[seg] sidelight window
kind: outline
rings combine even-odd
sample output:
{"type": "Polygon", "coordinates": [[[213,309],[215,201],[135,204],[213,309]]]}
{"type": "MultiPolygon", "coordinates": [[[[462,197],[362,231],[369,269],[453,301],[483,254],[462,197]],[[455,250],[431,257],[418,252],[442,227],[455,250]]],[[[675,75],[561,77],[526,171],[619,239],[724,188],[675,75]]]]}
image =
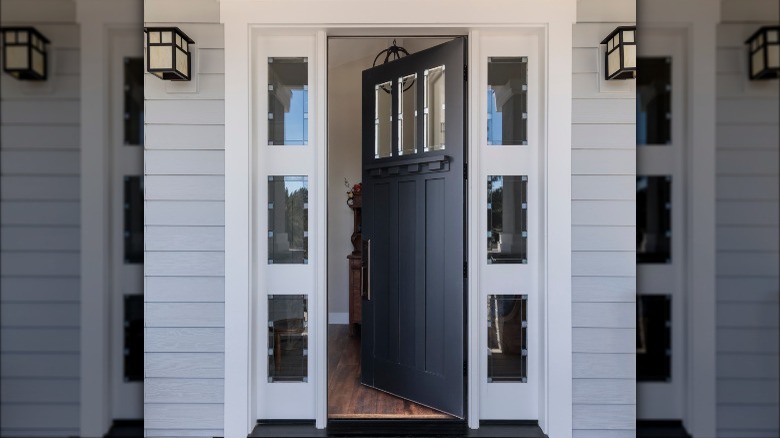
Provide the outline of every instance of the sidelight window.
{"type": "Polygon", "coordinates": [[[441,66],[424,70],[425,84],[424,116],[425,132],[425,151],[433,151],[445,149],[445,66],[441,66]]]}
{"type": "Polygon", "coordinates": [[[636,256],[638,263],[671,263],[671,176],[637,176],[636,223],[637,243],[636,256]]]}
{"type": "Polygon", "coordinates": [[[308,65],[307,58],[268,58],[268,145],[308,145],[308,65]]]}
{"type": "Polygon", "coordinates": [[[268,176],[268,238],[269,264],[308,264],[308,180],[307,176],[268,176]]]}
{"type": "Polygon", "coordinates": [[[306,295],[268,295],[268,382],[308,382],[308,318],[307,299],[306,295]]]}
{"type": "Polygon", "coordinates": [[[525,383],[527,379],[528,338],[527,333],[528,326],[527,311],[528,295],[488,295],[488,313],[487,317],[488,333],[487,343],[488,347],[488,382],[520,382],[525,383]]]}
{"type": "Polygon", "coordinates": [[[637,61],[636,103],[637,107],[636,120],[636,145],[663,145],[671,143],[671,59],[667,57],[657,57],[643,58],[639,57],[637,61]]]}
{"type": "Polygon", "coordinates": [[[528,65],[526,57],[489,57],[487,68],[488,75],[487,94],[487,145],[527,145],[528,135],[528,65]]]}
{"type": "Polygon", "coordinates": [[[488,176],[487,187],[488,194],[487,199],[487,263],[527,263],[528,243],[528,229],[527,206],[528,192],[527,188],[528,177],[524,176],[488,176]]]}

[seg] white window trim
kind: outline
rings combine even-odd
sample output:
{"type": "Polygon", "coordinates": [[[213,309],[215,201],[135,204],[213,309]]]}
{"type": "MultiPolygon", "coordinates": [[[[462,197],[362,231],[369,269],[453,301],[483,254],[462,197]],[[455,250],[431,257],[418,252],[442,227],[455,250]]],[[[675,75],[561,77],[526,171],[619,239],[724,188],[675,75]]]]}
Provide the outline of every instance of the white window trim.
{"type": "MultiPolygon", "coordinates": [[[[224,436],[243,436],[252,430],[256,419],[253,340],[251,334],[252,303],[251,184],[253,172],[251,98],[252,29],[274,27],[281,31],[280,23],[286,23],[286,31],[304,28],[316,34],[316,56],[325,59],[328,34],[385,34],[403,31],[417,34],[470,34],[470,62],[477,61],[473,43],[482,28],[539,27],[546,40],[546,87],[543,98],[549,116],[543,134],[548,141],[542,159],[546,163],[543,199],[545,211],[544,230],[557,230],[544,236],[545,269],[540,284],[545,295],[542,341],[546,346],[539,423],[549,436],[570,437],[572,433],[571,238],[571,121],[572,25],[575,21],[576,1],[560,0],[545,3],[498,0],[469,7],[455,8],[446,0],[431,0],[426,11],[438,11],[435,17],[408,13],[417,8],[414,2],[344,0],[341,8],[332,8],[330,3],[306,2],[309,13],[300,15],[300,5],[293,1],[244,2],[222,0],[220,8],[225,34],[225,165],[227,169],[225,179],[225,383],[224,436]],[[506,10],[525,9],[525,14],[507,14],[506,10]],[[387,13],[376,14],[377,7],[387,13]]],[[[321,214],[313,227],[316,242],[309,241],[319,262],[310,307],[313,317],[314,368],[309,371],[315,384],[315,419],[318,429],[327,425],[326,301],[326,279],[326,215],[321,214]]],[[[470,323],[468,359],[471,364],[480,364],[479,338],[476,325],[478,310],[477,294],[471,294],[468,313],[470,323]]],[[[479,367],[470,366],[468,376],[469,412],[469,427],[479,427],[479,367]]],[[[317,158],[318,171],[309,179],[319,201],[314,207],[325,211],[326,193],[325,154],[319,151],[317,158]]],[[[326,68],[320,66],[316,77],[317,111],[325,115],[326,68]]],[[[324,148],[326,136],[326,119],[318,117],[315,132],[310,132],[324,148]]],[[[469,263],[469,291],[477,290],[476,264],[469,263]]],[[[484,242],[472,233],[469,259],[476,261],[474,250],[484,242]]],[[[485,186],[472,177],[469,182],[469,193],[479,193],[485,186]]],[[[481,213],[469,205],[470,223],[476,224],[481,213]]],[[[473,147],[469,149],[470,166],[479,166],[473,147]]],[[[478,103],[477,87],[469,86],[470,100],[478,103]]],[[[471,144],[476,144],[479,129],[471,129],[471,144]]],[[[471,111],[469,126],[478,126],[471,111]]]]}

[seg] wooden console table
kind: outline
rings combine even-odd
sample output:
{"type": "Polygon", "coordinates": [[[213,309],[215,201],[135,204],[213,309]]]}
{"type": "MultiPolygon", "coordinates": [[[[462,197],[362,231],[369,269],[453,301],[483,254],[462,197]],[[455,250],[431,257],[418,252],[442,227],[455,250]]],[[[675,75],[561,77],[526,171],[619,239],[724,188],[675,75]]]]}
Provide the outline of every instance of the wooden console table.
{"type": "Polygon", "coordinates": [[[348,203],[353,212],[353,232],[351,236],[351,242],[353,246],[353,250],[351,254],[347,256],[348,260],[349,302],[349,330],[350,336],[355,336],[357,325],[361,324],[362,295],[362,249],[361,226],[361,192],[353,193],[353,196],[348,203]]]}

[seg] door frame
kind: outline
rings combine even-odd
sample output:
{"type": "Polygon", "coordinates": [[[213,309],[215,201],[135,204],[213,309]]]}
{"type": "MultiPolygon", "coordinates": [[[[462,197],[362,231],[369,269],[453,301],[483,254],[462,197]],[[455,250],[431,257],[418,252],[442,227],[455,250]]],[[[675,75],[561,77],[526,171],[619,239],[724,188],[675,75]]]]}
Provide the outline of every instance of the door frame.
{"type": "MultiPolygon", "coordinates": [[[[252,259],[252,208],[254,172],[252,109],[252,67],[255,48],[252,44],[258,32],[280,35],[308,35],[314,38],[315,67],[313,107],[317,114],[326,115],[327,64],[318,60],[327,60],[327,37],[347,35],[414,35],[469,34],[469,65],[479,65],[478,42],[482,31],[520,30],[539,34],[543,54],[545,87],[540,96],[545,108],[542,151],[543,181],[542,202],[545,213],[542,228],[556,233],[543,233],[542,250],[545,265],[540,280],[543,295],[541,337],[544,348],[540,372],[539,425],[549,436],[570,437],[572,430],[571,237],[571,188],[572,26],[576,19],[576,1],[556,0],[541,5],[533,1],[492,0],[488,6],[467,4],[455,9],[447,0],[431,0],[419,14],[410,14],[416,2],[344,0],[338,9],[329,2],[305,2],[308,13],[302,14],[299,2],[279,0],[257,2],[223,0],[219,7],[225,35],[225,164],[227,169],[225,179],[225,369],[224,436],[243,436],[251,431],[256,422],[256,391],[253,308],[254,273],[256,264],[252,259]],[[508,10],[523,10],[523,14],[507,14],[508,10]]],[[[315,139],[316,171],[310,178],[315,209],[320,212],[311,225],[310,252],[315,260],[315,285],[309,304],[313,358],[310,373],[314,386],[314,415],[317,428],[327,426],[327,250],[327,232],[326,119],[317,116],[310,134],[315,139]]],[[[478,365],[481,361],[480,338],[478,327],[480,303],[478,294],[470,293],[467,305],[468,331],[467,362],[478,365]]],[[[479,428],[480,368],[470,365],[467,378],[467,407],[469,428],[479,428]]],[[[473,233],[469,234],[468,291],[479,291],[477,248],[484,242],[473,233]]],[[[484,187],[476,178],[469,178],[468,224],[478,224],[482,212],[475,203],[484,187]]],[[[479,118],[469,111],[469,145],[479,144],[479,118]]],[[[469,103],[479,102],[478,85],[472,79],[467,89],[469,103]]],[[[468,150],[470,169],[479,169],[478,155],[473,147],[468,150]]]]}

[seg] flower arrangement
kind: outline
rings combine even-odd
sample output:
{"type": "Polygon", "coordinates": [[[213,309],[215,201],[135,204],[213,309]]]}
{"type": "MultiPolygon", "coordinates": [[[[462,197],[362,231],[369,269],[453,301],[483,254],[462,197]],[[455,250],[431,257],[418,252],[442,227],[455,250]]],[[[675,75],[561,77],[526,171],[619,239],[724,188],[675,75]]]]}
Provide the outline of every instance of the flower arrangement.
{"type": "Polygon", "coordinates": [[[348,189],[346,193],[347,195],[347,204],[351,206],[353,204],[355,195],[360,195],[362,188],[362,183],[359,182],[355,184],[350,186],[350,184],[345,177],[344,182],[345,187],[348,189]]]}

